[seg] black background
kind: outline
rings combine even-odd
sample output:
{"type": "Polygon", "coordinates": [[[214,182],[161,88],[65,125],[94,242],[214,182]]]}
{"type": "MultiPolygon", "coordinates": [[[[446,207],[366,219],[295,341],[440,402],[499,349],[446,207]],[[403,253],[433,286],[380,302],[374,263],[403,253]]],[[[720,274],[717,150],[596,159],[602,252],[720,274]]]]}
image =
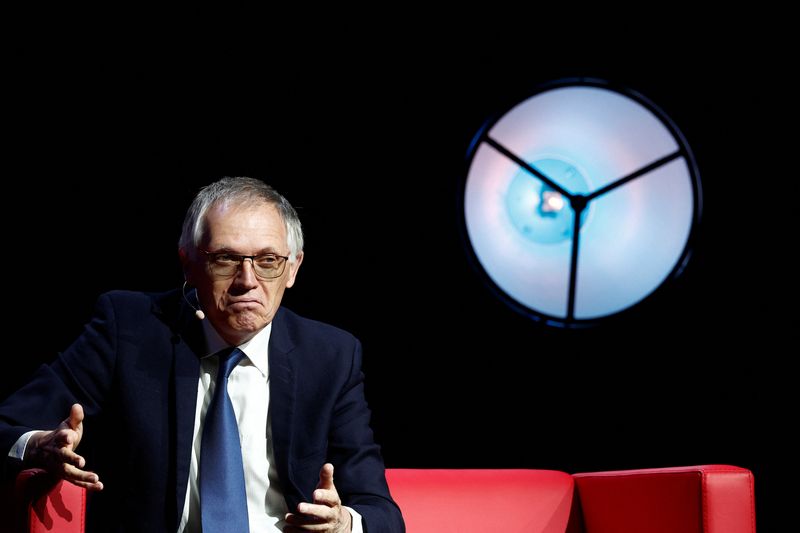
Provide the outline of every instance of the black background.
{"type": "Polygon", "coordinates": [[[720,463],[750,467],[756,474],[759,530],[776,527],[781,473],[789,468],[789,430],[798,419],[788,403],[794,379],[787,367],[789,319],[779,306],[790,302],[785,252],[789,226],[782,220],[773,183],[791,181],[774,139],[783,120],[771,110],[778,103],[770,45],[711,40],[706,46],[586,45],[573,52],[532,42],[512,47],[447,46],[432,52],[402,46],[385,49],[370,43],[331,47],[322,42],[309,53],[287,52],[286,46],[258,48],[256,36],[243,47],[224,42],[152,42],[145,34],[121,43],[80,39],[17,42],[6,66],[5,285],[7,360],[0,391],[5,396],[79,334],[99,293],[110,289],[169,290],[182,282],[175,248],[184,211],[199,187],[224,175],[249,175],[270,182],[298,208],[306,230],[306,256],[296,284],[283,303],[301,314],[345,328],[362,339],[373,425],[389,467],[514,467],[581,471],[720,463]],[[622,319],[588,330],[549,330],[516,313],[494,297],[469,264],[460,235],[457,196],[470,140],[485,119],[528,95],[540,83],[573,75],[605,78],[643,93],[675,120],[695,152],[704,188],[705,206],[696,253],[681,279],[622,319]]]}

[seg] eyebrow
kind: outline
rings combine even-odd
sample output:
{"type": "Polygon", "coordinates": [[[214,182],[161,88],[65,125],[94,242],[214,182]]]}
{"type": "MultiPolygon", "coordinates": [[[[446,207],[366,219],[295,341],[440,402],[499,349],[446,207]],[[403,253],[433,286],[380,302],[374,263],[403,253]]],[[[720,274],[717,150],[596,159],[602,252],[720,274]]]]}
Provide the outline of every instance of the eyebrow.
{"type": "MultiPolygon", "coordinates": [[[[234,255],[249,255],[251,254],[244,254],[238,251],[231,247],[227,246],[221,246],[215,250],[215,253],[228,253],[234,255]]],[[[281,255],[274,247],[269,246],[261,249],[253,254],[252,255],[259,256],[267,254],[281,255]]]]}

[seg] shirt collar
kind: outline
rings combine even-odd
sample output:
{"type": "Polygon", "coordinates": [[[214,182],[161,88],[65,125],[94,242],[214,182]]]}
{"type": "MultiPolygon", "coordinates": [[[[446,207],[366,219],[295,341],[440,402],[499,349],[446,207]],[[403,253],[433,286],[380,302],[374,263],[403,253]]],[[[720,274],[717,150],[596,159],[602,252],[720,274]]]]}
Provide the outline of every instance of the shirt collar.
{"type": "MultiPolygon", "coordinates": [[[[256,334],[253,338],[238,346],[250,360],[264,375],[268,375],[268,349],[271,332],[272,323],[270,323],[256,334]]],[[[209,320],[203,320],[202,324],[205,336],[208,351],[204,357],[212,355],[230,346],[218,333],[209,320]]]]}

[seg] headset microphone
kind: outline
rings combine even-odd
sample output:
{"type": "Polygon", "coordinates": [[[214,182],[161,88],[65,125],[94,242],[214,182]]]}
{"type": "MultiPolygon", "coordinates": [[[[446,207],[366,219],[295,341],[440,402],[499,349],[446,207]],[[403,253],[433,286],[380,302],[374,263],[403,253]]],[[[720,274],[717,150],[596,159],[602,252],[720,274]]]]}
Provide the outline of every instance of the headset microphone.
{"type": "MultiPolygon", "coordinates": [[[[202,320],[205,318],[205,314],[199,307],[195,307],[189,300],[186,295],[186,288],[188,281],[185,281],[182,288],[182,293],[183,297],[186,302],[191,308],[195,310],[195,315],[198,320],[202,320]]],[[[199,306],[199,301],[198,304],[199,306]]]]}

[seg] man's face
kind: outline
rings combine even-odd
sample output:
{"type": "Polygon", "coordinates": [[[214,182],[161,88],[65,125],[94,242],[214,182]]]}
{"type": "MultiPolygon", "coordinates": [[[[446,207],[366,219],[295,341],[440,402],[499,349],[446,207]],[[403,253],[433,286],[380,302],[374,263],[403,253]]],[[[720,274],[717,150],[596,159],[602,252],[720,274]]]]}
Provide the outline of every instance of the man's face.
{"type": "MultiPolygon", "coordinates": [[[[301,252],[294,263],[287,262],[283,272],[278,278],[262,280],[256,277],[251,260],[245,259],[233,277],[221,279],[211,274],[205,253],[199,251],[189,257],[184,257],[188,282],[196,288],[201,307],[212,324],[227,342],[237,345],[249,339],[271,322],[280,304],[285,288],[293,286],[302,258],[301,252]]],[[[199,248],[211,252],[226,252],[243,255],[258,255],[273,253],[282,256],[290,256],[285,225],[273,204],[263,203],[253,206],[212,206],[206,213],[206,231],[199,248]]]]}

